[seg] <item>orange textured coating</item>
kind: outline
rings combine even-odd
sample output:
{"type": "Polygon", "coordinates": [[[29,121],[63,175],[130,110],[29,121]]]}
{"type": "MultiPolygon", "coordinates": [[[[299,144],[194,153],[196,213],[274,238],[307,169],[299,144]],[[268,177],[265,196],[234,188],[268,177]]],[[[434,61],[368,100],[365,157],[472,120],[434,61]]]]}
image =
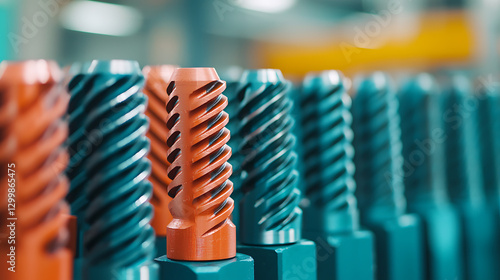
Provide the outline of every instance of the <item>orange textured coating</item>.
{"type": "Polygon", "coordinates": [[[150,121],[149,129],[146,135],[149,139],[151,143],[151,150],[147,157],[152,162],[152,171],[149,179],[153,186],[153,195],[151,202],[154,208],[154,215],[151,223],[157,236],[166,236],[166,229],[168,224],[173,219],[167,206],[171,200],[167,192],[167,187],[171,180],[168,177],[167,169],[170,165],[167,160],[167,149],[166,142],[168,131],[165,125],[168,115],[165,109],[168,100],[166,90],[172,74],[176,67],[171,65],[162,65],[160,66],[144,66],[143,73],[146,78],[146,82],[143,91],[148,96],[148,105],[145,113],[148,117],[150,121]]]}
{"type": "Polygon", "coordinates": [[[67,224],[69,209],[64,199],[69,187],[69,183],[63,174],[69,159],[66,150],[62,148],[68,134],[67,123],[60,119],[65,115],[69,97],[62,87],[58,85],[61,75],[60,70],[55,62],[39,61],[4,63],[0,66],[0,89],[16,96],[17,113],[12,130],[16,144],[16,150],[12,160],[15,164],[16,182],[16,235],[16,273],[10,274],[7,279],[72,279],[72,264],[71,253],[66,246],[69,239],[67,224]]]}
{"type": "MultiPolygon", "coordinates": [[[[13,162],[13,157],[15,152],[16,144],[13,132],[13,123],[15,119],[17,109],[15,96],[11,91],[7,91],[5,88],[0,88],[0,171],[0,219],[3,221],[7,221],[8,215],[8,181],[13,182],[12,178],[8,176],[8,164],[13,162]]],[[[12,273],[8,271],[9,263],[6,262],[11,258],[6,255],[10,253],[10,246],[8,243],[8,238],[10,234],[10,229],[3,224],[0,228],[0,279],[6,279],[12,273]]]]}
{"type": "Polygon", "coordinates": [[[234,203],[230,196],[233,190],[233,185],[229,178],[232,171],[231,165],[227,162],[231,155],[231,150],[227,144],[230,137],[229,131],[225,127],[228,122],[228,115],[223,110],[227,105],[227,99],[222,93],[225,88],[225,82],[221,81],[213,68],[179,68],[174,73],[167,89],[169,100],[166,107],[169,117],[166,125],[169,130],[167,142],[168,148],[168,160],[171,164],[168,170],[168,175],[172,180],[168,187],[168,193],[173,199],[168,206],[174,220],[167,226],[167,257],[176,260],[201,261],[228,259],[236,256],[236,229],[230,218],[234,203]]]}

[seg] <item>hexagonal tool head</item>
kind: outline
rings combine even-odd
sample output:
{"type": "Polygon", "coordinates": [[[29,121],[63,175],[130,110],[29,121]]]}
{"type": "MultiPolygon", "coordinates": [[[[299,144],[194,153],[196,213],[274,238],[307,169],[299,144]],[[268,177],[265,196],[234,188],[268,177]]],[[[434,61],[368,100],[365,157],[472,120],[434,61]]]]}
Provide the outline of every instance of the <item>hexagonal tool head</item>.
{"type": "Polygon", "coordinates": [[[374,261],[373,257],[374,253],[374,242],[372,233],[368,231],[355,231],[351,232],[325,235],[324,233],[307,232],[303,233],[308,237],[315,241],[317,248],[316,254],[317,262],[317,268],[318,280],[374,280],[374,261]]]}
{"type": "Polygon", "coordinates": [[[254,279],[254,262],[252,258],[243,254],[237,253],[235,257],[227,260],[211,261],[177,261],[169,259],[165,256],[160,257],[154,260],[160,265],[160,280],[174,279],[185,280],[227,280],[231,279],[252,280],[254,279]]]}
{"type": "Polygon", "coordinates": [[[420,216],[424,231],[424,242],[426,265],[426,272],[425,279],[433,279],[437,280],[448,279],[463,279],[464,275],[463,266],[464,268],[463,254],[461,247],[462,235],[459,217],[456,211],[452,206],[447,204],[422,203],[416,204],[416,202],[410,210],[420,216]]]}
{"type": "Polygon", "coordinates": [[[407,214],[396,219],[386,220],[368,226],[375,236],[376,246],[376,271],[377,279],[393,279],[422,280],[424,276],[424,254],[422,232],[423,232],[420,220],[416,215],[411,215],[407,214]]]}
{"type": "Polygon", "coordinates": [[[293,280],[297,279],[306,280],[316,280],[316,247],[313,241],[306,240],[301,240],[294,244],[270,246],[272,245],[264,246],[238,245],[238,251],[249,255],[255,260],[255,279],[262,280],[284,280],[282,279],[293,280]]]}
{"type": "Polygon", "coordinates": [[[124,268],[120,268],[110,269],[107,265],[99,266],[93,266],[88,270],[84,272],[84,279],[109,280],[154,280],[158,279],[159,269],[157,264],[153,261],[149,261],[140,265],[132,266],[128,266],[124,268]]]}

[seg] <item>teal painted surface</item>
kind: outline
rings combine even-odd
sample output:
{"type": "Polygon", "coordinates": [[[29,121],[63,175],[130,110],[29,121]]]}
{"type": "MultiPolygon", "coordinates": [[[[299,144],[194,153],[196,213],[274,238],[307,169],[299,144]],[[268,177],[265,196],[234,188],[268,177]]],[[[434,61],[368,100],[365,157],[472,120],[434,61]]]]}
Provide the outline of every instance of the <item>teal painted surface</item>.
{"type": "Polygon", "coordinates": [[[196,262],[182,261],[177,261],[169,259],[165,256],[154,259],[160,268],[160,280],[230,280],[234,279],[243,280],[254,280],[254,260],[250,257],[243,254],[237,253],[236,257],[227,260],[215,261],[201,261],[196,262]]]}
{"type": "Polygon", "coordinates": [[[255,279],[262,280],[317,280],[316,253],[316,247],[313,241],[306,240],[301,240],[294,244],[287,245],[265,246],[260,246],[238,245],[238,252],[246,254],[253,258],[255,262],[255,279]]]}
{"type": "Polygon", "coordinates": [[[16,33],[18,28],[16,21],[18,17],[18,7],[22,1],[18,0],[0,0],[0,57],[0,61],[5,60],[14,60],[16,57],[16,55],[9,39],[9,35],[11,32],[16,33]]]}
{"type": "Polygon", "coordinates": [[[396,280],[400,279],[413,280],[422,280],[424,275],[422,239],[421,225],[417,216],[405,214],[406,208],[405,188],[403,183],[404,175],[400,120],[398,112],[399,102],[391,80],[385,73],[377,72],[371,75],[364,77],[358,85],[352,108],[353,118],[356,173],[355,177],[358,188],[356,193],[360,206],[362,225],[373,231],[375,238],[376,257],[375,258],[377,279],[396,280]]]}
{"type": "Polygon", "coordinates": [[[368,231],[362,231],[358,230],[350,233],[338,233],[334,235],[323,234],[315,232],[304,232],[305,237],[314,238],[317,248],[316,254],[317,262],[317,280],[373,280],[375,275],[374,257],[374,243],[373,234],[368,231]]]}
{"type": "Polygon", "coordinates": [[[425,278],[434,280],[449,279],[464,279],[464,256],[461,248],[462,238],[460,219],[457,211],[450,202],[449,195],[446,185],[445,153],[444,140],[448,136],[444,132],[442,97],[432,76],[424,73],[413,77],[403,85],[399,95],[400,106],[399,111],[401,119],[405,177],[406,193],[409,212],[417,214],[421,219],[424,233],[423,237],[426,263],[425,268],[425,278]],[[414,161],[417,157],[420,161],[414,161]]]}
{"type": "Polygon", "coordinates": [[[377,265],[377,279],[392,279],[419,280],[424,279],[424,251],[423,234],[420,219],[417,215],[408,214],[400,216],[398,219],[384,221],[370,226],[376,240],[376,258],[375,262],[377,265]]]}

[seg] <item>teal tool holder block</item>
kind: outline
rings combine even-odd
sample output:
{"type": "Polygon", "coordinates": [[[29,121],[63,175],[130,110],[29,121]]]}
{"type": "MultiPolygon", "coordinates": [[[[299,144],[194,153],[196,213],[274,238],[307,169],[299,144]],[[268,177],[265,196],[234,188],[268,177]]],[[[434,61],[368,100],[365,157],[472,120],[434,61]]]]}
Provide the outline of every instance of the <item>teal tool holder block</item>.
{"type": "Polygon", "coordinates": [[[153,261],[149,261],[139,265],[113,268],[108,265],[96,266],[91,266],[88,270],[84,271],[85,279],[100,280],[157,280],[159,272],[158,265],[153,261]]]}
{"type": "Polygon", "coordinates": [[[424,254],[421,222],[417,215],[406,214],[394,219],[384,220],[368,226],[375,236],[376,244],[376,254],[375,258],[377,279],[397,280],[401,279],[408,280],[420,280],[424,279],[424,254]]]}
{"type": "Polygon", "coordinates": [[[155,245],[156,243],[156,256],[159,257],[166,255],[166,236],[156,236],[155,245]]]}
{"type": "Polygon", "coordinates": [[[427,270],[425,279],[435,280],[450,279],[464,279],[464,259],[463,252],[461,248],[462,236],[460,218],[455,208],[448,204],[420,203],[422,204],[414,204],[411,210],[420,216],[424,231],[424,243],[426,263],[427,270]]]}
{"type": "Polygon", "coordinates": [[[159,264],[160,270],[160,276],[159,280],[241,280],[254,280],[254,262],[252,258],[243,254],[237,253],[236,257],[231,259],[215,261],[179,261],[168,259],[165,255],[154,260],[159,264]]]}
{"type": "Polygon", "coordinates": [[[312,232],[304,232],[305,236],[315,241],[317,248],[316,259],[317,257],[317,268],[318,280],[374,280],[374,243],[373,234],[368,231],[357,230],[357,231],[334,234],[320,234],[312,232]]]}
{"type": "Polygon", "coordinates": [[[279,245],[268,245],[264,246],[254,245],[238,245],[238,251],[250,255],[255,261],[255,279],[262,280],[316,280],[317,275],[316,258],[316,247],[313,241],[306,240],[301,240],[295,244],[279,245]]]}

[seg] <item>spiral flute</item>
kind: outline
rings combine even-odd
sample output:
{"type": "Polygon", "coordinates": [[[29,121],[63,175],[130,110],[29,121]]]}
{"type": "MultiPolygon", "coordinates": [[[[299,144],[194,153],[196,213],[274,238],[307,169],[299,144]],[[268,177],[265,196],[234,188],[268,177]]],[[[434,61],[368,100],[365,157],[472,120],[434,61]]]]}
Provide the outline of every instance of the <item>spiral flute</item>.
{"type": "Polygon", "coordinates": [[[465,76],[457,75],[453,75],[446,83],[443,97],[442,108],[445,132],[446,136],[445,147],[445,166],[448,190],[452,202],[457,204],[466,203],[471,203],[477,205],[481,204],[484,199],[484,194],[480,187],[482,184],[482,178],[480,168],[480,158],[478,146],[478,140],[476,136],[479,132],[477,129],[477,123],[478,112],[476,108],[469,105],[478,102],[473,100],[472,89],[470,82],[465,76]]]}
{"type": "Polygon", "coordinates": [[[400,138],[401,132],[399,127],[398,102],[396,95],[389,85],[389,79],[385,74],[378,72],[368,77],[361,82],[353,101],[352,113],[353,113],[354,146],[356,150],[355,157],[356,172],[355,177],[357,185],[357,195],[363,219],[374,221],[382,219],[398,217],[405,212],[406,202],[404,195],[402,160],[402,146],[400,138]]]}
{"type": "Polygon", "coordinates": [[[151,150],[147,157],[152,162],[152,171],[149,179],[153,186],[153,195],[151,201],[154,208],[154,215],[151,223],[157,236],[166,236],[166,230],[168,223],[173,219],[168,208],[168,204],[171,200],[167,192],[167,186],[171,181],[168,177],[167,170],[170,164],[167,159],[167,147],[165,145],[168,133],[165,123],[167,119],[168,115],[165,109],[168,100],[166,90],[172,74],[176,67],[169,65],[161,66],[147,66],[142,70],[146,78],[146,83],[143,91],[148,98],[148,104],[146,114],[150,121],[149,129],[146,135],[151,143],[151,150]]]}
{"type": "MultiPolygon", "coordinates": [[[[86,117],[86,113],[83,104],[87,88],[92,81],[85,80],[85,76],[79,73],[81,65],[75,63],[70,69],[66,75],[70,77],[66,88],[71,95],[67,111],[69,118],[69,135],[67,142],[70,159],[66,172],[67,176],[70,181],[70,189],[66,198],[70,205],[72,214],[78,217],[78,222],[82,225],[84,217],[83,217],[85,209],[88,203],[85,195],[84,186],[87,176],[85,168],[85,161],[92,149],[92,143],[87,139],[89,135],[84,126],[84,121],[86,117]]],[[[77,252],[81,257],[82,252],[77,252]]]]}
{"type": "Polygon", "coordinates": [[[66,248],[69,236],[66,227],[69,209],[64,199],[69,187],[63,172],[68,162],[68,155],[63,146],[68,134],[67,123],[62,120],[69,100],[68,96],[59,84],[61,73],[56,63],[41,60],[0,64],[0,90],[17,97],[17,113],[11,132],[17,145],[13,159],[16,181],[16,203],[15,216],[8,216],[17,218],[15,230],[18,234],[15,242],[17,259],[16,272],[11,274],[9,279],[71,279],[72,266],[71,252],[66,248]]]}
{"type": "Polygon", "coordinates": [[[331,233],[346,232],[351,232],[359,227],[357,206],[355,197],[354,166],[353,160],[354,152],[352,145],[353,133],[351,129],[352,117],[350,112],[351,100],[344,87],[341,73],[333,70],[309,75],[305,78],[301,99],[301,120],[303,152],[304,180],[306,185],[305,195],[308,201],[307,206],[304,206],[304,227],[306,231],[331,233]]]}
{"type": "Polygon", "coordinates": [[[243,197],[241,201],[241,243],[252,245],[273,245],[294,243],[301,239],[301,227],[302,211],[299,207],[301,194],[298,188],[298,174],[296,170],[297,156],[294,149],[296,140],[292,131],[294,123],[291,113],[292,103],[288,96],[287,92],[290,88],[290,83],[284,79],[279,70],[264,69],[247,71],[241,77],[238,97],[241,103],[238,113],[240,128],[238,133],[241,143],[238,152],[242,159],[241,170],[245,173],[241,182],[243,197]]]}
{"type": "MultiPolygon", "coordinates": [[[[16,97],[14,92],[10,91],[6,88],[0,88],[0,166],[5,167],[11,162],[15,152],[16,144],[14,135],[12,132],[13,128],[12,125],[16,117],[17,112],[16,97]]],[[[0,218],[5,219],[7,218],[7,205],[8,195],[7,184],[3,184],[0,187],[0,218]]],[[[7,173],[4,172],[0,174],[0,182],[8,182],[7,173]]],[[[2,228],[0,231],[0,238],[4,238],[3,236],[7,237],[6,230],[2,228]]],[[[2,246],[8,244],[2,242],[2,246]]],[[[2,258],[8,253],[4,253],[2,258]]]]}
{"type": "Polygon", "coordinates": [[[500,206],[500,173],[498,167],[500,167],[500,154],[495,152],[495,141],[499,142],[498,137],[499,136],[498,130],[495,126],[498,122],[498,116],[495,115],[498,110],[500,102],[500,95],[498,90],[489,85],[481,84],[479,90],[479,91],[474,97],[478,103],[477,107],[478,117],[478,139],[480,150],[480,155],[481,169],[483,180],[484,188],[483,192],[486,194],[487,198],[497,205],[497,207],[500,206]]]}
{"type": "Polygon", "coordinates": [[[144,114],[147,102],[146,96],[141,92],[144,82],[144,78],[137,62],[117,60],[110,61],[93,61],[83,65],[79,74],[82,78],[81,83],[86,83],[84,103],[86,115],[84,126],[86,131],[100,135],[91,153],[84,163],[88,177],[85,183],[85,191],[89,202],[85,214],[85,220],[89,227],[84,236],[86,278],[99,277],[103,279],[116,278],[122,279],[122,273],[131,279],[150,279],[144,274],[154,274],[156,268],[152,261],[155,252],[154,231],[150,224],[153,212],[149,200],[152,194],[152,184],[147,180],[151,169],[151,164],[146,158],[149,148],[149,142],[145,135],[148,128],[148,119],[144,114]],[[147,269],[150,273],[143,273],[147,269]]]}
{"type": "Polygon", "coordinates": [[[410,80],[403,86],[399,95],[399,111],[401,122],[402,138],[405,176],[404,180],[406,196],[408,201],[408,207],[414,210],[416,204],[429,202],[436,205],[443,203],[448,203],[448,195],[445,183],[444,160],[444,149],[440,137],[433,132],[442,130],[441,121],[441,116],[435,112],[439,112],[440,98],[435,81],[429,74],[420,74],[410,80]]]}
{"type": "Polygon", "coordinates": [[[228,116],[223,110],[227,105],[227,99],[222,93],[225,88],[225,82],[221,81],[213,68],[179,68],[174,72],[167,90],[169,100],[166,108],[169,115],[167,126],[169,132],[167,140],[168,150],[168,160],[171,164],[168,169],[168,175],[172,181],[168,187],[168,193],[173,199],[168,206],[174,219],[167,227],[167,258],[177,260],[202,261],[227,259],[236,256],[236,236],[235,227],[229,218],[234,206],[230,195],[233,189],[233,185],[229,178],[233,169],[228,162],[232,152],[227,143],[230,136],[229,132],[225,127],[228,122],[228,116]]]}

